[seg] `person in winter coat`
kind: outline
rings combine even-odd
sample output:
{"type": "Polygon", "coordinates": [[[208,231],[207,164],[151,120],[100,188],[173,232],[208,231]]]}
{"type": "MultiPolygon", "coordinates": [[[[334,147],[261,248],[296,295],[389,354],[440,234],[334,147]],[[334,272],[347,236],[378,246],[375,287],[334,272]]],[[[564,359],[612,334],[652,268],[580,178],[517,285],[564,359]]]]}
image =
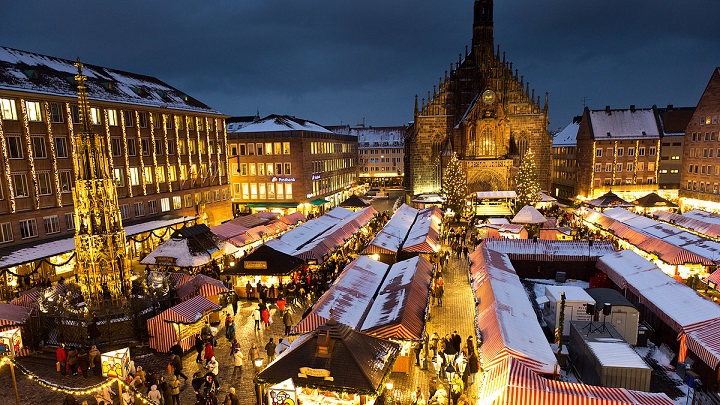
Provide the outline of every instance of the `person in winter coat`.
{"type": "Polygon", "coordinates": [[[172,401],[172,403],[176,405],[180,405],[179,394],[180,396],[180,385],[178,380],[174,375],[169,377],[169,385],[171,389],[172,401]]]}
{"type": "Polygon", "coordinates": [[[56,350],[56,359],[59,364],[59,370],[61,374],[61,375],[65,376],[66,374],[67,360],[67,352],[66,352],[64,344],[60,344],[62,345],[56,350]]]}
{"type": "Polygon", "coordinates": [[[197,352],[196,363],[201,363],[202,359],[202,354],[204,347],[204,343],[203,341],[200,333],[195,334],[195,343],[194,345],[197,352]]]}
{"type": "Polygon", "coordinates": [[[289,335],[291,331],[291,329],[293,325],[293,320],[289,310],[288,311],[284,311],[283,316],[283,323],[285,327],[285,335],[289,335]]]}
{"type": "Polygon", "coordinates": [[[432,405],[448,405],[448,397],[447,392],[443,386],[443,385],[439,384],[437,389],[432,397],[427,404],[432,405]]]}
{"type": "Polygon", "coordinates": [[[208,363],[213,356],[214,358],[214,350],[212,345],[211,342],[206,342],[205,345],[205,350],[204,354],[205,358],[205,365],[207,366],[208,363]]]}
{"type": "Polygon", "coordinates": [[[67,354],[67,363],[69,367],[70,371],[73,375],[77,375],[78,371],[78,354],[77,350],[73,347],[71,347],[67,354]]]}
{"type": "Polygon", "coordinates": [[[173,375],[178,378],[181,377],[187,382],[188,378],[182,371],[183,367],[183,365],[181,357],[175,354],[172,354],[171,357],[170,364],[173,370],[173,375]]]}
{"type": "Polygon", "coordinates": [[[167,377],[167,381],[165,377],[160,377],[160,384],[159,391],[162,393],[163,399],[162,405],[172,405],[172,390],[169,379],[176,377],[173,375],[167,377]]]}
{"type": "Polygon", "coordinates": [[[132,376],[133,377],[136,375],[137,371],[134,361],[131,359],[128,364],[128,374],[132,376]]]}
{"type": "Polygon", "coordinates": [[[134,379],[133,380],[132,385],[136,390],[142,394],[146,393],[145,392],[145,385],[140,377],[136,375],[134,379]]]}
{"type": "Polygon", "coordinates": [[[87,378],[88,374],[88,370],[90,367],[89,354],[83,351],[79,351],[81,352],[78,355],[78,367],[84,378],[87,378]]]}
{"type": "Polygon", "coordinates": [[[234,387],[231,387],[227,396],[223,403],[223,404],[236,405],[240,405],[240,400],[238,396],[236,395],[236,391],[234,387]]]}
{"type": "Polygon", "coordinates": [[[147,396],[148,399],[153,403],[157,405],[162,405],[163,398],[161,392],[157,389],[157,385],[152,385],[149,390],[147,396]]]}
{"type": "Polygon", "coordinates": [[[251,362],[261,357],[260,355],[260,351],[256,344],[257,343],[252,343],[250,350],[249,348],[249,353],[248,358],[251,362]]]}
{"type": "Polygon", "coordinates": [[[268,357],[268,363],[274,361],[275,357],[275,353],[276,345],[273,340],[273,338],[269,338],[268,342],[265,346],[265,350],[268,357]]]}
{"type": "Polygon", "coordinates": [[[144,371],[142,366],[137,366],[136,373],[136,377],[139,377],[142,382],[145,383],[146,379],[146,372],[144,371]]]}
{"type": "Polygon", "coordinates": [[[250,316],[253,318],[255,326],[255,330],[260,330],[261,310],[260,308],[255,308],[252,312],[250,316]]]}
{"type": "Polygon", "coordinates": [[[231,343],[235,338],[235,334],[236,332],[234,320],[231,319],[229,324],[226,329],[226,337],[231,343]]]}
{"type": "Polygon", "coordinates": [[[217,376],[211,372],[209,372],[205,375],[204,380],[204,391],[205,393],[214,392],[219,388],[219,381],[217,380],[217,376]]]}
{"type": "Polygon", "coordinates": [[[242,352],[239,347],[232,353],[234,367],[233,370],[233,378],[235,378],[238,373],[242,379],[242,368],[244,361],[244,356],[242,352]]]}
{"type": "Polygon", "coordinates": [[[126,390],[124,390],[121,399],[121,405],[134,405],[135,403],[135,397],[130,391],[126,390]]]}
{"type": "Polygon", "coordinates": [[[195,393],[199,393],[205,381],[204,377],[200,371],[196,371],[193,376],[193,378],[191,384],[195,393]]]}
{"type": "Polygon", "coordinates": [[[212,373],[216,376],[219,374],[219,364],[216,359],[214,355],[205,367],[209,370],[208,371],[212,373]]]}
{"type": "Polygon", "coordinates": [[[269,329],[270,327],[270,314],[268,309],[266,308],[265,308],[261,310],[261,317],[265,327],[265,329],[269,329]]]}
{"type": "Polygon", "coordinates": [[[87,329],[88,337],[90,340],[92,345],[99,346],[99,339],[101,334],[98,326],[96,321],[94,320],[88,325],[87,329]]]}
{"type": "Polygon", "coordinates": [[[110,386],[106,386],[100,390],[95,393],[95,398],[98,404],[104,403],[109,405],[113,404],[113,397],[115,393],[110,386]]]}
{"type": "Polygon", "coordinates": [[[184,350],[183,350],[179,340],[176,340],[173,346],[171,346],[170,351],[170,353],[176,354],[178,356],[182,357],[184,350]]]}

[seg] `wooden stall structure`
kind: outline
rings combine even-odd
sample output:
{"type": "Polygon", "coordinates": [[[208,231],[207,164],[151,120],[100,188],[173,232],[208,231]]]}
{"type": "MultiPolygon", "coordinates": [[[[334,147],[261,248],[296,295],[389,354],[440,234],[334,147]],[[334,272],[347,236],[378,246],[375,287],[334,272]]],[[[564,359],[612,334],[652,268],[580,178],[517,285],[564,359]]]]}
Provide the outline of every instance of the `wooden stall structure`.
{"type": "Polygon", "coordinates": [[[194,337],[201,329],[211,313],[215,313],[222,308],[218,305],[210,301],[206,298],[200,295],[196,296],[168,309],[162,313],[152,318],[147,321],[147,328],[150,336],[149,341],[149,347],[159,352],[168,352],[177,340],[180,344],[184,351],[190,350],[194,345],[194,337]]]}
{"type": "Polygon", "coordinates": [[[237,248],[223,239],[211,232],[210,228],[203,224],[199,224],[181,229],[173,233],[171,237],[139,262],[142,264],[162,268],[183,268],[192,273],[197,273],[202,267],[216,261],[221,267],[224,261],[220,260],[226,255],[235,253],[237,248]]]}
{"type": "MultiPolygon", "coordinates": [[[[12,304],[0,303],[0,331],[8,331],[19,327],[22,331],[21,335],[24,336],[30,331],[25,330],[25,326],[29,319],[33,309],[12,304]]],[[[30,348],[23,344],[21,349],[16,352],[14,356],[19,357],[30,355],[30,348]]]]}
{"type": "Polygon", "coordinates": [[[398,259],[397,255],[407,237],[419,211],[407,205],[403,204],[364,250],[362,254],[371,256],[375,259],[390,264],[395,263],[398,259]]]}
{"type": "MultiPolygon", "coordinates": [[[[263,244],[241,259],[232,267],[222,274],[226,276],[231,276],[232,285],[239,297],[259,299],[257,286],[259,282],[267,286],[271,285],[282,286],[284,276],[291,280],[293,274],[301,269],[305,264],[305,260],[287,254],[274,249],[267,245],[263,244]],[[250,283],[253,289],[252,297],[247,297],[246,284],[250,283]]],[[[278,297],[267,297],[273,299],[278,297]]],[[[280,288],[275,291],[282,291],[280,288]]]]}
{"type": "MultiPolygon", "coordinates": [[[[197,274],[177,288],[177,295],[180,301],[185,301],[197,296],[202,296],[215,304],[220,305],[220,296],[222,295],[231,293],[232,291],[225,286],[221,281],[201,274],[197,274]]],[[[218,313],[212,313],[210,316],[210,322],[215,323],[220,322],[219,315],[218,313]]]]}

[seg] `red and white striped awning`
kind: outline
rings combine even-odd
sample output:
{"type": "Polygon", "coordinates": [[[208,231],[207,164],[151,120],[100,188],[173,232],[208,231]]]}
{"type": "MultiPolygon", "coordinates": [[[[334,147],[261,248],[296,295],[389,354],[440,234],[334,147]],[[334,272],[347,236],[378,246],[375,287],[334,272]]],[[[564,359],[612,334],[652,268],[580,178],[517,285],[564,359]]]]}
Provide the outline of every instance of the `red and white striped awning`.
{"type": "Polygon", "coordinates": [[[308,220],[302,212],[296,211],[297,212],[292,213],[280,218],[280,222],[281,221],[289,225],[295,225],[299,222],[304,222],[308,220]]]}
{"type": "Polygon", "coordinates": [[[362,254],[368,255],[369,254],[388,254],[392,255],[396,254],[396,252],[386,248],[379,246],[371,244],[370,244],[363,250],[362,254]]]}
{"type": "Polygon", "coordinates": [[[40,298],[42,294],[36,286],[31,289],[20,293],[20,296],[16,298],[11,301],[12,304],[30,308],[39,308],[37,303],[40,298]]]}
{"type": "Polygon", "coordinates": [[[180,300],[186,300],[192,297],[199,295],[206,297],[232,292],[227,288],[225,287],[221,281],[201,274],[198,274],[190,279],[177,289],[177,293],[180,300]]]}
{"type": "MultiPolygon", "coordinates": [[[[168,309],[147,321],[147,327],[150,335],[149,342],[149,347],[160,352],[167,352],[177,339],[176,330],[172,324],[179,324],[178,328],[182,328],[200,321],[210,313],[220,310],[220,306],[210,301],[206,298],[198,295],[168,309]]],[[[194,345],[194,335],[189,335],[184,338],[179,340],[182,348],[187,351],[194,345]]]]}
{"type": "Polygon", "coordinates": [[[318,327],[325,324],[329,320],[312,312],[304,318],[292,329],[291,334],[302,334],[307,333],[313,331],[318,327]]]}
{"type": "Polygon", "coordinates": [[[212,302],[203,296],[198,295],[170,308],[162,313],[164,314],[163,320],[166,322],[188,324],[196,322],[206,314],[215,311],[222,309],[219,305],[212,302]]]}
{"type": "Polygon", "coordinates": [[[720,318],[711,319],[684,327],[684,332],[686,335],[684,342],[689,350],[698,356],[705,364],[709,365],[715,371],[720,363],[720,330],[717,325],[720,325],[720,318]]]}

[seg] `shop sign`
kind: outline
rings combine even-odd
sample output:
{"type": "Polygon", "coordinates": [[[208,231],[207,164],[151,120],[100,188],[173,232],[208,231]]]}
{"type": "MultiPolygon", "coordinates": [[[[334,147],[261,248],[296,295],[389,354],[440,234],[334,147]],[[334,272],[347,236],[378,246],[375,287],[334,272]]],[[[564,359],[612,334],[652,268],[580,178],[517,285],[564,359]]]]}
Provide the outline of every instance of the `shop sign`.
{"type": "Polygon", "coordinates": [[[270,180],[273,182],[294,182],[297,180],[293,177],[279,177],[275,176],[270,180]]]}
{"type": "Polygon", "coordinates": [[[202,319],[193,324],[185,325],[175,324],[177,340],[183,340],[189,337],[192,337],[201,332],[201,330],[204,325],[202,319]]]}
{"type": "Polygon", "coordinates": [[[296,388],[292,379],[288,379],[268,388],[268,405],[297,405],[297,395],[296,388]]]}
{"type": "Polygon", "coordinates": [[[155,261],[156,259],[156,265],[167,266],[174,266],[176,263],[176,258],[174,257],[160,256],[156,256],[155,261]]]}
{"type": "Polygon", "coordinates": [[[102,377],[124,378],[129,374],[129,360],[130,362],[129,348],[124,348],[118,350],[107,352],[101,354],[102,372],[102,377]]]}
{"type": "Polygon", "coordinates": [[[326,369],[318,369],[307,367],[301,367],[298,376],[303,378],[312,377],[322,378],[328,381],[334,381],[334,377],[330,376],[330,371],[326,369]]]}
{"type": "Polygon", "coordinates": [[[16,328],[6,331],[0,332],[0,356],[5,357],[9,357],[13,358],[17,356],[21,349],[23,348],[21,332],[20,328],[16,328]]]}
{"type": "Polygon", "coordinates": [[[244,264],[244,268],[247,269],[260,269],[264,270],[267,269],[267,262],[265,261],[245,261],[244,264]]]}

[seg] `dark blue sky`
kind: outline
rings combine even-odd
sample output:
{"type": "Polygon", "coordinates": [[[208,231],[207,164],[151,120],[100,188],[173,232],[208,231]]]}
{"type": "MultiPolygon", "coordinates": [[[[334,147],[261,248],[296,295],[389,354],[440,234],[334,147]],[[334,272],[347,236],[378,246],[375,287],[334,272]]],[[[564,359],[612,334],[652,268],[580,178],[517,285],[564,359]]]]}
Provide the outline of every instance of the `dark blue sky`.
{"type": "MultiPolygon", "coordinates": [[[[229,115],[280,114],[294,115],[328,125],[365,123],[369,125],[401,125],[411,120],[415,94],[424,95],[470,42],[473,0],[368,0],[364,1],[310,0],[300,1],[254,0],[205,2],[194,0],[165,1],[127,0],[119,2],[40,0],[4,3],[0,45],[70,59],[80,56],[85,62],[154,76],[229,115]]],[[[695,106],[715,66],[720,66],[720,0],[631,0],[582,1],[572,0],[496,0],[495,5],[495,39],[537,94],[550,93],[550,129],[562,127],[582,111],[583,97],[591,108],[663,105],[695,106]]]]}

